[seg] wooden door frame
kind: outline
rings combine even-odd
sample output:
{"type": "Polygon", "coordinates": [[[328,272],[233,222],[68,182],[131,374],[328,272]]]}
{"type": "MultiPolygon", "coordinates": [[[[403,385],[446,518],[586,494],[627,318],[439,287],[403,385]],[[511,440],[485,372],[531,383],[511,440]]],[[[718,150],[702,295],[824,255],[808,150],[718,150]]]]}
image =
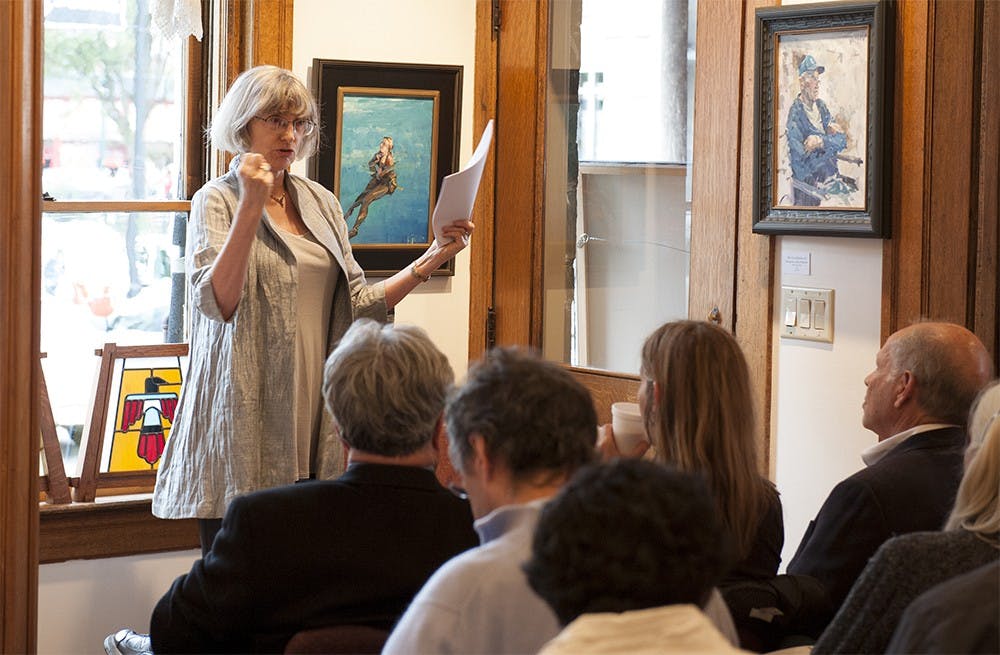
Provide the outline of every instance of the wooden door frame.
{"type": "Polygon", "coordinates": [[[0,171],[0,263],[0,358],[0,459],[3,463],[0,487],[0,652],[33,652],[36,648],[37,631],[39,414],[37,397],[40,305],[40,230],[41,196],[42,2],[0,2],[0,171]]]}
{"type": "MultiPolygon", "coordinates": [[[[699,217],[692,227],[692,245],[689,317],[703,320],[717,306],[724,326],[734,331],[749,360],[759,407],[758,432],[763,440],[761,465],[766,472],[771,464],[769,443],[772,329],[771,325],[774,237],[751,234],[752,157],[740,155],[752,152],[753,18],[755,7],[769,3],[742,2],[699,2],[698,10],[692,213],[699,217]],[[732,126],[732,130],[718,130],[719,124],[732,126]]],[[[486,349],[490,308],[495,309],[495,343],[541,346],[542,242],[544,176],[544,99],[547,85],[548,7],[547,1],[500,0],[500,35],[494,34],[491,0],[477,0],[476,94],[479,101],[474,115],[478,131],[489,117],[497,117],[494,178],[483,178],[488,202],[479,202],[471,268],[469,359],[476,360],[486,349]]]]}

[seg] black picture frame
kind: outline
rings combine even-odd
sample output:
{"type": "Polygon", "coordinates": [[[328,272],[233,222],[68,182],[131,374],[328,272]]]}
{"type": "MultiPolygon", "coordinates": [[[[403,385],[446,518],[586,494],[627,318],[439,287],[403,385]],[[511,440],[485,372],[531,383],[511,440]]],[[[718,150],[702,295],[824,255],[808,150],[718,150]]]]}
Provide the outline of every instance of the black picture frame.
{"type": "Polygon", "coordinates": [[[753,233],[764,234],[888,238],[890,230],[892,103],[892,3],[887,1],[851,3],[825,3],[756,9],[755,30],[756,55],[754,104],[753,233]]]}
{"type": "MultiPolygon", "coordinates": [[[[341,172],[349,165],[351,174],[368,176],[372,159],[360,174],[361,161],[382,147],[381,136],[391,136],[396,129],[417,135],[407,141],[395,140],[395,151],[417,169],[411,179],[400,179],[397,188],[370,204],[371,210],[366,221],[381,222],[377,230],[401,230],[398,234],[410,234],[405,240],[393,236],[370,243],[351,241],[355,258],[368,275],[379,277],[392,275],[408,266],[432,241],[431,217],[435,200],[445,176],[458,170],[461,126],[462,66],[313,59],[313,90],[320,107],[320,147],[310,163],[310,176],[331,190],[342,203],[346,215],[355,198],[360,200],[366,187],[355,190],[358,185],[342,190],[341,172]],[[372,107],[387,107],[387,102],[420,112],[419,120],[395,108],[383,114],[367,111],[372,107]],[[359,125],[377,137],[362,150],[358,145],[359,125]],[[402,230],[402,222],[419,227],[426,223],[425,237],[420,241],[420,229],[402,230]],[[388,226],[391,207],[392,220],[400,222],[396,227],[388,226]],[[406,130],[399,126],[400,120],[407,124],[406,130]],[[420,128],[411,128],[410,123],[419,124],[420,128]],[[401,205],[401,197],[409,204],[401,205]]],[[[454,258],[433,272],[433,276],[454,275],[454,258]]],[[[352,216],[347,219],[349,229],[358,217],[352,216]]],[[[373,171],[368,179],[375,183],[373,171]]]]}

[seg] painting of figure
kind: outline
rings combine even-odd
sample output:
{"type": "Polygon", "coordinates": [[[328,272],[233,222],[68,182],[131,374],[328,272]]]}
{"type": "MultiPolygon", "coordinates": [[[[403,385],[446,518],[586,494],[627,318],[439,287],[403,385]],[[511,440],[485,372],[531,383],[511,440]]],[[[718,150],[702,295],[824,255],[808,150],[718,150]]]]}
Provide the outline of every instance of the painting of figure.
{"type": "Polygon", "coordinates": [[[339,93],[338,132],[339,155],[336,185],[338,198],[354,200],[344,209],[352,246],[422,244],[430,241],[430,218],[432,210],[437,140],[436,121],[438,98],[435,91],[349,88],[342,88],[339,93]]]}
{"type": "Polygon", "coordinates": [[[384,136],[381,141],[377,150],[369,161],[368,166],[371,177],[365,189],[357,196],[352,204],[346,211],[345,219],[349,221],[354,210],[360,207],[358,215],[349,233],[350,239],[356,237],[362,224],[367,216],[371,203],[388,194],[394,193],[399,187],[395,169],[395,159],[393,153],[393,141],[391,136],[384,136]]]}
{"type": "Polygon", "coordinates": [[[812,208],[865,209],[865,201],[868,98],[868,29],[858,28],[815,32],[804,34],[789,33],[781,35],[776,50],[777,110],[774,115],[775,129],[773,206],[812,208]]]}

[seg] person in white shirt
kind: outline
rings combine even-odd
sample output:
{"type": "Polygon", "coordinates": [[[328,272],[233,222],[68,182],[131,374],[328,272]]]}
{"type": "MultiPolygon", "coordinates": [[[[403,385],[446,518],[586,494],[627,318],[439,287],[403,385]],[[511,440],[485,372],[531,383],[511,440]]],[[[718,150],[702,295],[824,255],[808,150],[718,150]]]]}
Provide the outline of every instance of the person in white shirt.
{"type": "Polygon", "coordinates": [[[643,460],[630,459],[582,469],[542,511],[533,539],[531,559],[523,566],[530,585],[551,607],[565,628],[540,651],[544,655],[607,653],[656,654],[741,653],[718,630],[701,609],[731,562],[732,548],[707,485],[701,477],[643,460]]]}

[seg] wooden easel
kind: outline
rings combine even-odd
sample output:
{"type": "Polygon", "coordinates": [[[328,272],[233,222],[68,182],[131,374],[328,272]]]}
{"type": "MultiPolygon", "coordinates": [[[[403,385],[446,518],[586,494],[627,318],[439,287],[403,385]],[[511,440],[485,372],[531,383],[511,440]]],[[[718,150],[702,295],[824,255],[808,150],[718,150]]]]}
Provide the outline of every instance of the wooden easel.
{"type": "Polygon", "coordinates": [[[50,504],[67,504],[71,502],[69,486],[63,462],[61,449],[58,440],[55,422],[41,360],[45,356],[44,352],[39,358],[39,419],[41,435],[41,447],[46,469],[45,473],[40,472],[39,487],[40,491],[44,492],[50,504]]]}

